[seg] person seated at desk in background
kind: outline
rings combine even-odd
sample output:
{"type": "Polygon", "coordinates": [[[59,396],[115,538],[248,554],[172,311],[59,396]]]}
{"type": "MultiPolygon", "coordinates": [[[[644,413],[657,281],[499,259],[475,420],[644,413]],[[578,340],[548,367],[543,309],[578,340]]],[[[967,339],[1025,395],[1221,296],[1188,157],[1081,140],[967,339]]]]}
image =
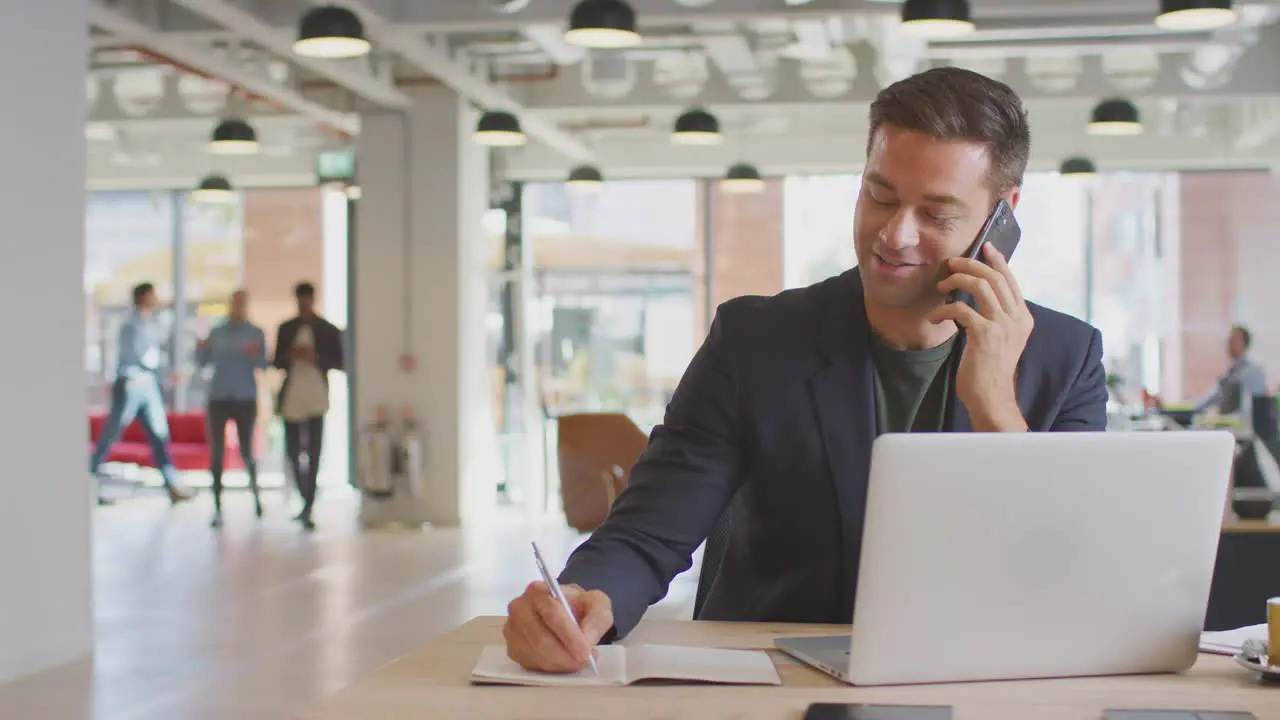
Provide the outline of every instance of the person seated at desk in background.
{"type": "Polygon", "coordinates": [[[704,605],[701,620],[851,623],[872,443],[878,433],[948,431],[1022,432],[1105,429],[1107,396],[1100,332],[1078,319],[1026,302],[1003,256],[988,246],[984,263],[964,258],[999,197],[1016,207],[1030,149],[1030,131],[1021,101],[1007,85],[969,71],[946,66],[917,74],[881,90],[871,107],[865,174],[857,200],[854,239],[858,268],[808,287],[765,297],[740,297],[720,305],[705,341],[693,358],[608,519],[573,553],[559,579],[579,621],[576,626],[541,582],[510,603],[504,634],[510,659],[531,670],[572,673],[585,667],[593,645],[627,636],[649,606],[664,596],[673,577],[689,568],[693,554],[731,503],[732,531],[718,574],[704,605]],[[945,300],[957,288],[973,295],[978,309],[945,300]]]}
{"type": "Polygon", "coordinates": [[[1231,363],[1225,374],[1219,379],[1214,391],[1197,405],[1195,412],[1200,414],[1214,407],[1220,415],[1231,415],[1245,413],[1249,410],[1253,397],[1267,394],[1264,370],[1247,356],[1252,342],[1252,333],[1244,325],[1235,325],[1230,329],[1226,347],[1231,363]]]}

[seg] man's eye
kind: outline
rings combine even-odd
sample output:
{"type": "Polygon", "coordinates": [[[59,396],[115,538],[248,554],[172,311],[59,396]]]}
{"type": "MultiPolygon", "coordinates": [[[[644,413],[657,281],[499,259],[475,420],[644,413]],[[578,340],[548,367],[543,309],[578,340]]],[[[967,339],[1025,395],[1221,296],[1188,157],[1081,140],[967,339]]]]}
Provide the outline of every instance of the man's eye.
{"type": "Polygon", "coordinates": [[[896,204],[894,201],[884,200],[876,197],[873,193],[869,193],[869,196],[874,203],[879,206],[884,207],[891,207],[896,204]]]}
{"type": "Polygon", "coordinates": [[[945,228],[949,228],[955,222],[955,218],[950,216],[940,215],[933,213],[925,213],[926,217],[932,224],[945,228]]]}

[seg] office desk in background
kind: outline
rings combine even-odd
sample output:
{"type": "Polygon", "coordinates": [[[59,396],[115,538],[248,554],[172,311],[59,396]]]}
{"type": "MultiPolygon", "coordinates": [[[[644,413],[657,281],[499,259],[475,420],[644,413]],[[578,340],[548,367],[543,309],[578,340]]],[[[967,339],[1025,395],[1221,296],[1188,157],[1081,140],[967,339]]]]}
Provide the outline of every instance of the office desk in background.
{"type": "MultiPolygon", "coordinates": [[[[468,678],[484,644],[502,644],[502,617],[482,617],[471,621],[351,685],[295,716],[303,720],[482,718],[629,720],[645,718],[715,720],[720,718],[798,720],[807,705],[814,702],[855,702],[953,705],[956,720],[1099,720],[1104,709],[1114,707],[1249,710],[1263,720],[1280,717],[1280,688],[1260,687],[1251,674],[1226,657],[1202,655],[1193,670],[1179,674],[852,689],[775,652],[784,687],[681,685],[567,689],[471,686],[468,678]]],[[[835,626],[677,621],[643,621],[626,642],[745,648],[771,648],[775,637],[783,635],[825,635],[848,632],[847,626],[835,626]]]]}
{"type": "MultiPolygon", "coordinates": [[[[1205,626],[1210,631],[1230,629],[1265,622],[1265,603],[1268,598],[1280,596],[1280,513],[1273,513],[1268,520],[1236,520],[1225,523],[1221,535],[1205,626]]],[[[1280,718],[1280,709],[1275,715],[1280,718]]]]}

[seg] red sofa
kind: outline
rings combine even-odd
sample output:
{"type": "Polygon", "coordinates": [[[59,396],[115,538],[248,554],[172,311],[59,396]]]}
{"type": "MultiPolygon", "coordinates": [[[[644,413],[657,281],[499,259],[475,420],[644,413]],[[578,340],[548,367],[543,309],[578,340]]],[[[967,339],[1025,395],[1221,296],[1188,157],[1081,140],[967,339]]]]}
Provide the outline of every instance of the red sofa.
{"type": "MultiPolygon", "coordinates": [[[[201,412],[168,413],[170,437],[170,452],[175,467],[181,471],[208,470],[210,466],[210,457],[205,414],[201,412]]],[[[155,467],[155,462],[141,425],[136,418],[125,430],[110,451],[105,461],[138,465],[144,467],[155,467]]],[[[226,451],[224,455],[224,468],[228,470],[243,470],[234,423],[228,423],[226,429],[226,451]]],[[[93,414],[89,416],[90,428],[90,453],[100,436],[106,414],[93,414]]]]}

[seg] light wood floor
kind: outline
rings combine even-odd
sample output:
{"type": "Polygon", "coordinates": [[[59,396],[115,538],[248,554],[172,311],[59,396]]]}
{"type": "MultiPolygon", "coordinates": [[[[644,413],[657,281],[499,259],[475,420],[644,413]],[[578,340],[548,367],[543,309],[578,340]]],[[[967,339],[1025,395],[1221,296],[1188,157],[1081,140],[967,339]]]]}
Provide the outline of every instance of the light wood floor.
{"type": "MultiPolygon", "coordinates": [[[[322,498],[315,535],[300,534],[282,500],[267,498],[267,517],[257,522],[247,496],[234,495],[225,500],[225,527],[217,533],[208,527],[211,505],[207,497],[172,510],[158,499],[146,498],[95,511],[96,658],[0,686],[0,718],[7,720],[262,720],[280,718],[478,614],[505,614],[506,603],[537,575],[528,542],[535,539],[557,568],[583,538],[557,522],[528,523],[512,508],[500,508],[491,520],[458,530],[431,530],[417,533],[361,532],[356,529],[354,499],[322,498]]],[[[656,616],[689,617],[697,576],[691,571],[677,579],[668,598],[650,611],[656,616]]]]}

